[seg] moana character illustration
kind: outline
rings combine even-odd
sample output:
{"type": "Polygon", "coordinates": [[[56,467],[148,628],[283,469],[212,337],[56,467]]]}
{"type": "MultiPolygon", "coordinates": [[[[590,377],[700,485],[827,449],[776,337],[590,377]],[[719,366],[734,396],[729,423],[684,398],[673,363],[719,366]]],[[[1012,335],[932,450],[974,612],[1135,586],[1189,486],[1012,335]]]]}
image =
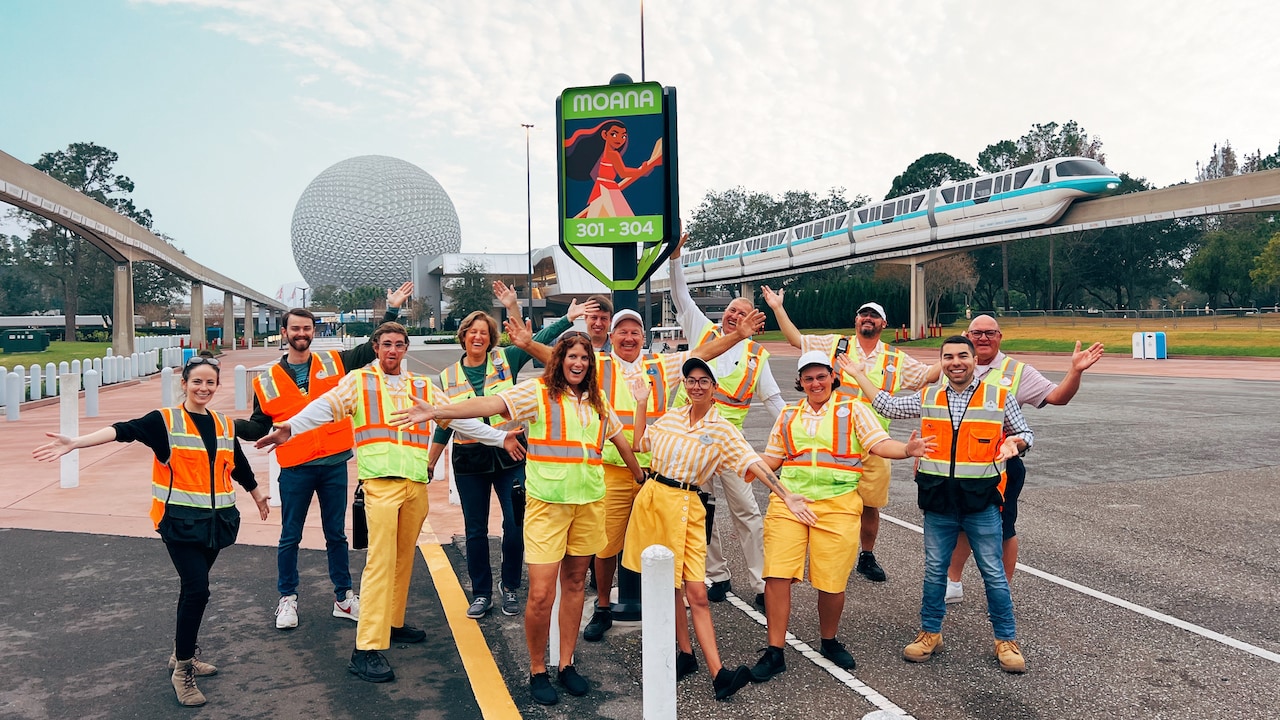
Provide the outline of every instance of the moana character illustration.
{"type": "Polygon", "coordinates": [[[638,179],[646,176],[655,168],[662,164],[662,140],[657,140],[649,159],[636,168],[628,168],[622,159],[628,143],[628,135],[626,125],[618,120],[607,120],[594,127],[577,131],[565,141],[565,170],[570,179],[594,183],[586,207],[575,216],[581,218],[614,217],[631,217],[635,214],[624,197],[622,190],[638,179]]]}

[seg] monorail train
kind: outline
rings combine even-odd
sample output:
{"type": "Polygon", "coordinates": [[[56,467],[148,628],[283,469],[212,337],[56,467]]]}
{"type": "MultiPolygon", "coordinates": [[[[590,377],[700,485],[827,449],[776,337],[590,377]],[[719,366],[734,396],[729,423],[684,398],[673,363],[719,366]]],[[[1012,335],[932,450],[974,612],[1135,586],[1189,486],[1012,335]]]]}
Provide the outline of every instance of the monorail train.
{"type": "Polygon", "coordinates": [[[689,251],[680,256],[688,282],[730,280],[755,274],[796,268],[893,249],[923,245],[969,236],[993,234],[1055,222],[1076,199],[1096,196],[1119,187],[1119,178],[1098,161],[1080,156],[1047,160],[997,173],[949,183],[924,191],[879,202],[792,227],[741,240],[689,251]]]}

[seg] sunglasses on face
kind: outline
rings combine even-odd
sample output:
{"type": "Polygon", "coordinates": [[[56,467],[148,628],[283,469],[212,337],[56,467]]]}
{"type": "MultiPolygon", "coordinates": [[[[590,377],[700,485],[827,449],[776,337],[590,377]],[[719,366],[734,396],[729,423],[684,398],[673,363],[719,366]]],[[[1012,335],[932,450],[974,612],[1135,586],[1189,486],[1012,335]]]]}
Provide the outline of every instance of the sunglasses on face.
{"type": "Polygon", "coordinates": [[[858,312],[857,315],[859,317],[869,317],[879,319],[880,315],[874,310],[867,309],[858,312]]]}

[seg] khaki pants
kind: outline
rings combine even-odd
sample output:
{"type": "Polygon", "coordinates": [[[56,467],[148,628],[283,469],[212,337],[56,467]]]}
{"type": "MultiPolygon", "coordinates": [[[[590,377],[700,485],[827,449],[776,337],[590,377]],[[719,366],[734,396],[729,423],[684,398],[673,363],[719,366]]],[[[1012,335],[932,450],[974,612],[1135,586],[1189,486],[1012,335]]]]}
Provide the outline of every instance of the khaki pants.
{"type": "Polygon", "coordinates": [[[762,516],[750,484],[734,473],[723,473],[713,476],[712,488],[720,498],[718,502],[711,540],[707,548],[706,577],[713,581],[729,580],[730,576],[721,543],[721,535],[728,532],[726,526],[730,520],[742,546],[748,571],[752,595],[764,592],[764,581],[762,575],[764,563],[763,530],[762,516]]]}
{"type": "Polygon", "coordinates": [[[419,535],[428,512],[429,502],[426,484],[403,479],[364,479],[365,509],[369,531],[369,544],[366,563],[361,579],[361,610],[357,628],[356,650],[385,650],[389,648],[391,627],[404,627],[407,599],[419,535]]]}

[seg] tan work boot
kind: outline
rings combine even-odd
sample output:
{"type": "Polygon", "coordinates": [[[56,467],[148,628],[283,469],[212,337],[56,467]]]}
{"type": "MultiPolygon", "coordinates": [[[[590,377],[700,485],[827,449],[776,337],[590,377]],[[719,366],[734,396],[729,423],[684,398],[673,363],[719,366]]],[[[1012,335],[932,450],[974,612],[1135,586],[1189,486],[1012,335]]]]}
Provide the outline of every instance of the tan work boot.
{"type": "Polygon", "coordinates": [[[932,633],[921,630],[915,640],[904,648],[903,657],[906,661],[917,662],[923,662],[929,660],[935,651],[941,649],[943,642],[941,633],[932,633]]]}
{"type": "Polygon", "coordinates": [[[195,679],[196,675],[193,659],[177,661],[171,679],[175,691],[180,705],[191,707],[200,706],[206,703],[206,699],[196,685],[195,679]]]}
{"type": "Polygon", "coordinates": [[[1013,640],[995,640],[995,653],[1003,671],[1011,673],[1024,673],[1026,669],[1024,657],[1017,642],[1013,640]]]}
{"type": "MultiPolygon", "coordinates": [[[[215,675],[218,671],[217,667],[209,663],[203,662],[200,658],[201,651],[197,645],[192,662],[195,669],[195,675],[199,677],[215,675]]],[[[177,664],[176,654],[171,653],[168,663],[168,669],[173,670],[176,668],[177,664]]]]}

